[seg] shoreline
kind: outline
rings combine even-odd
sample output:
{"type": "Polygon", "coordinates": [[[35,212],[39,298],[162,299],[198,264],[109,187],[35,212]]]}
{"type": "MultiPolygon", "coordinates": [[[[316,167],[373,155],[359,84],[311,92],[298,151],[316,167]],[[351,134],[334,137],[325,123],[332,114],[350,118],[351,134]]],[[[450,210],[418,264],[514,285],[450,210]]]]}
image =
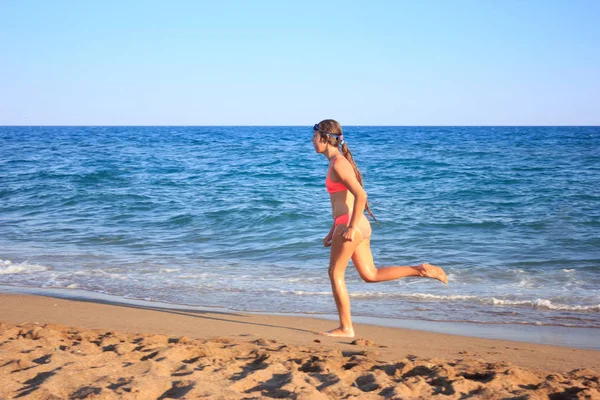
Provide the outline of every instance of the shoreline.
{"type": "Polygon", "coordinates": [[[523,367],[561,372],[583,367],[600,370],[600,351],[596,350],[509,340],[484,338],[448,333],[437,333],[412,328],[386,327],[355,322],[356,337],[352,339],[327,337],[316,334],[331,328],[337,321],[307,316],[298,316],[243,313],[229,310],[217,310],[206,307],[164,307],[159,303],[133,301],[138,304],[77,298],[67,299],[36,294],[10,294],[0,291],[0,322],[17,324],[58,324],[88,329],[105,329],[128,333],[144,332],[165,335],[185,336],[206,339],[221,337],[259,337],[270,340],[283,340],[290,345],[301,345],[314,344],[317,339],[320,345],[351,349],[350,342],[357,339],[371,341],[385,347],[382,357],[388,360],[410,354],[422,357],[435,357],[448,358],[469,356],[480,357],[489,362],[507,361],[523,367]],[[544,361],[539,359],[543,353],[544,361]]]}
{"type": "MultiPolygon", "coordinates": [[[[580,327],[568,327],[548,325],[508,324],[493,324],[474,322],[455,322],[388,318],[378,317],[352,316],[354,323],[376,327],[407,329],[434,333],[472,337],[486,339],[495,339],[537,344],[570,347],[587,350],[595,350],[600,351],[600,342],[596,339],[600,334],[600,329],[580,327]]],[[[319,314],[250,312],[233,310],[223,307],[202,306],[168,303],[157,301],[125,298],[125,297],[78,289],[50,288],[42,288],[18,286],[0,285],[0,294],[19,294],[50,297],[60,299],[120,306],[132,306],[157,307],[176,310],[181,309],[205,312],[228,313],[246,315],[269,316],[289,318],[309,318],[328,321],[338,321],[337,315],[319,314]]]]}
{"type": "Polygon", "coordinates": [[[115,399],[163,398],[217,399],[286,398],[305,400],[352,398],[358,399],[429,398],[442,394],[445,399],[484,398],[600,398],[600,351],[495,339],[488,339],[355,323],[357,335],[354,339],[319,336],[314,333],[331,328],[332,322],[325,319],[242,313],[186,307],[166,308],[158,305],[111,303],[81,299],[69,299],[27,294],[11,294],[0,292],[0,398],[98,398],[115,399]]]}

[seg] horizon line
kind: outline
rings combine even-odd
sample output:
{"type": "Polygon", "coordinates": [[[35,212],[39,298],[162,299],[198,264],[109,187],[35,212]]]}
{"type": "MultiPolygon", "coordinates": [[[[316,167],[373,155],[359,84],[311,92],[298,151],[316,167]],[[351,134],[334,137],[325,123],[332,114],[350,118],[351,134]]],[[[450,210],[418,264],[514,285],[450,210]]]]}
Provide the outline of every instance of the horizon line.
{"type": "MultiPolygon", "coordinates": [[[[27,125],[16,124],[12,125],[0,125],[0,127],[312,127],[312,125],[143,125],[135,124],[113,125],[64,125],[60,124],[44,125],[27,125]]],[[[600,125],[570,125],[564,124],[566,125],[389,125],[385,124],[383,125],[345,124],[341,127],[347,126],[345,127],[600,127],[600,125]]]]}

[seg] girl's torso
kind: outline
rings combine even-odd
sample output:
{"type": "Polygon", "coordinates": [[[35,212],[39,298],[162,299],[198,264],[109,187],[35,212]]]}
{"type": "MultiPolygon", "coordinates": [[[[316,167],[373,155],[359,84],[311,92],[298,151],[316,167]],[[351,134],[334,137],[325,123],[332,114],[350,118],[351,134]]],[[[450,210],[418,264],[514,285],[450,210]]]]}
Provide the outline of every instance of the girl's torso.
{"type": "Polygon", "coordinates": [[[343,156],[334,158],[330,163],[327,174],[326,182],[326,186],[330,196],[332,211],[332,215],[333,219],[345,214],[351,213],[354,205],[354,195],[344,186],[339,177],[332,168],[337,158],[343,158],[343,156]]]}
{"type": "MultiPolygon", "coordinates": [[[[332,166],[336,159],[333,159],[330,163],[326,179],[326,187],[330,195],[330,199],[332,208],[332,216],[334,220],[339,217],[347,214],[351,215],[353,211],[355,197],[343,184],[333,170],[332,166]]],[[[360,240],[365,239],[371,236],[371,228],[370,223],[364,213],[359,218],[357,227],[361,235],[362,235],[360,240]]],[[[345,226],[349,223],[349,219],[342,225],[345,226]]]]}

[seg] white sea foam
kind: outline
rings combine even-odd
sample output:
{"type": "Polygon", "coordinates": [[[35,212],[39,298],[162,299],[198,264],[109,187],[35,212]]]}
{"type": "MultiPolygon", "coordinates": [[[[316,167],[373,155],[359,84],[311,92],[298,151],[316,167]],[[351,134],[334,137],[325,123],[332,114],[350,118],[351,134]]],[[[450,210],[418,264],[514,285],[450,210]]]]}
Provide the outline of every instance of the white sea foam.
{"type": "Polygon", "coordinates": [[[402,294],[395,294],[376,292],[360,292],[349,295],[352,297],[362,298],[373,297],[394,297],[412,299],[435,300],[441,300],[445,301],[452,300],[468,300],[477,299],[477,296],[467,295],[438,295],[422,293],[402,294]]]}
{"type": "Polygon", "coordinates": [[[520,280],[514,284],[512,285],[514,286],[524,288],[533,288],[538,286],[539,284],[535,282],[534,281],[532,278],[528,277],[520,280]]]}
{"type": "Polygon", "coordinates": [[[332,292],[314,292],[297,290],[287,291],[283,290],[279,292],[286,293],[291,293],[295,295],[301,295],[299,296],[308,295],[332,295],[332,292]]]}
{"type": "Polygon", "coordinates": [[[181,268],[160,268],[159,273],[170,273],[177,272],[181,271],[181,268]]]}
{"type": "Polygon", "coordinates": [[[532,303],[537,307],[543,307],[548,308],[554,310],[565,310],[588,311],[600,311],[600,304],[583,306],[584,305],[573,305],[553,304],[550,300],[542,299],[537,299],[532,303]]]}
{"type": "MultiPolygon", "coordinates": [[[[447,275],[448,280],[451,281],[460,281],[457,278],[457,277],[458,276],[451,272],[448,272],[447,275]]],[[[407,282],[420,283],[416,280],[411,280],[413,281],[409,281],[407,282]]],[[[401,280],[400,282],[402,282],[401,280]]]]}
{"type": "Polygon", "coordinates": [[[492,296],[491,301],[493,305],[524,305],[533,307],[538,308],[546,308],[552,310],[579,311],[600,311],[600,304],[594,305],[578,305],[554,304],[551,300],[547,299],[525,300],[508,300],[493,298],[492,296]]]}
{"type": "Polygon", "coordinates": [[[496,305],[530,305],[533,303],[529,300],[511,300],[499,299],[492,297],[490,300],[491,304],[496,305]]]}
{"type": "Polygon", "coordinates": [[[9,260],[0,260],[0,275],[7,274],[26,274],[30,273],[46,271],[51,268],[41,265],[37,264],[31,264],[26,261],[17,264],[13,263],[9,260]]]}
{"type": "Polygon", "coordinates": [[[87,276],[100,276],[104,277],[117,279],[122,280],[126,280],[130,278],[125,275],[117,273],[112,272],[108,272],[103,269],[97,268],[99,269],[89,269],[77,271],[73,272],[74,275],[87,276]]]}
{"type": "MultiPolygon", "coordinates": [[[[470,295],[437,295],[425,293],[394,293],[372,292],[356,292],[350,294],[350,298],[364,299],[399,298],[411,300],[440,301],[467,301],[496,306],[528,306],[534,308],[543,308],[551,310],[580,311],[600,311],[600,304],[594,305],[573,305],[554,303],[548,299],[522,300],[516,300],[481,297],[470,295]]],[[[331,295],[331,292],[303,291],[295,290],[291,291],[285,290],[277,290],[279,293],[303,296],[317,295],[331,295]]]]}
{"type": "Polygon", "coordinates": [[[287,278],[285,280],[286,282],[293,283],[298,282],[305,283],[318,282],[323,281],[328,278],[327,277],[319,276],[315,277],[307,277],[287,278]]]}
{"type": "MultiPolygon", "coordinates": [[[[399,298],[412,299],[435,300],[451,301],[452,300],[466,300],[477,299],[477,296],[465,295],[438,295],[418,293],[407,294],[405,293],[395,293],[373,292],[356,292],[350,293],[350,297],[355,298],[361,298],[365,299],[370,298],[399,298]]],[[[326,295],[330,296],[333,292],[329,291],[313,291],[291,290],[283,290],[275,289],[274,291],[284,294],[292,294],[301,296],[318,295],[326,295]]]]}

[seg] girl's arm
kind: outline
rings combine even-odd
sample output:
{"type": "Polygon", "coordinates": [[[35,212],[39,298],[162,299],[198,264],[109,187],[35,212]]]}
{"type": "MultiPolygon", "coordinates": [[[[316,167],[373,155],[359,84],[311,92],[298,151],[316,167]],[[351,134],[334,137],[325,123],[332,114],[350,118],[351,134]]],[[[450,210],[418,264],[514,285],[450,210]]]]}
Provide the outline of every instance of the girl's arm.
{"type": "Polygon", "coordinates": [[[329,233],[326,236],[323,240],[323,243],[325,247],[327,247],[331,246],[331,241],[333,237],[333,233],[335,229],[335,223],[333,223],[329,233]]]}
{"type": "Polygon", "coordinates": [[[335,220],[332,224],[330,231],[328,235],[332,235],[335,229],[335,220]]]}

